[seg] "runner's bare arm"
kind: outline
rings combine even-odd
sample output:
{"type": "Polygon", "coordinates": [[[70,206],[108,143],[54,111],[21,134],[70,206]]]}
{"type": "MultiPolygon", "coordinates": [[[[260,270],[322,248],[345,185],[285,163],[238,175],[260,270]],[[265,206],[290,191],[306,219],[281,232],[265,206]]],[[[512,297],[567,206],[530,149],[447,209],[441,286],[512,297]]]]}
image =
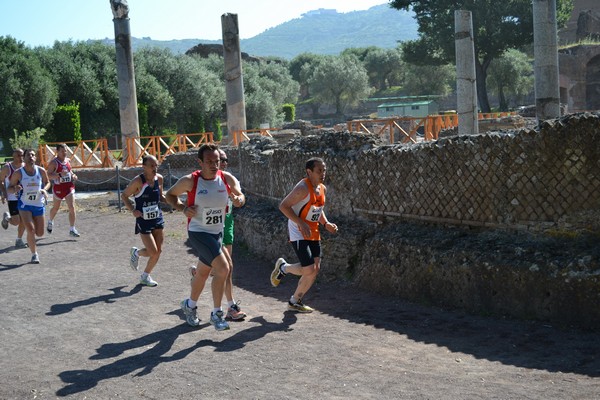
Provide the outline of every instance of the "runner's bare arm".
{"type": "Polygon", "coordinates": [[[292,206],[299,202],[303,199],[309,194],[308,189],[303,181],[300,181],[294,188],[281,202],[279,206],[280,211],[289,219],[298,225],[298,227],[304,236],[306,237],[310,236],[310,228],[307,223],[294,213],[292,206]]]}
{"type": "Polygon", "coordinates": [[[193,188],[193,179],[191,173],[181,178],[169,189],[165,195],[168,204],[169,204],[176,210],[181,211],[189,218],[193,217],[196,213],[195,206],[187,206],[179,199],[179,195],[180,195],[189,191],[193,188]]]}
{"type": "Polygon", "coordinates": [[[141,185],[141,179],[137,175],[128,185],[125,189],[121,194],[121,198],[124,204],[126,209],[134,214],[134,216],[138,217],[135,212],[136,211],[130,200],[130,197],[138,193],[140,189],[141,185]]]}
{"type": "Polygon", "coordinates": [[[241,190],[241,186],[239,180],[234,176],[229,173],[224,171],[223,173],[226,179],[231,191],[231,195],[230,196],[235,207],[239,207],[243,206],[246,200],[244,195],[241,190]]]}

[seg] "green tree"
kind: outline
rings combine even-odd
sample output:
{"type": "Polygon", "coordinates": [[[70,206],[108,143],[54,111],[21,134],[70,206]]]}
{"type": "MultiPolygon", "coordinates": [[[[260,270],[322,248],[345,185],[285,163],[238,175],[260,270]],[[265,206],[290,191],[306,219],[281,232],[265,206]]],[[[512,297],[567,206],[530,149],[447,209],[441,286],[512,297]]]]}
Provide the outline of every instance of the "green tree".
{"type": "Polygon", "coordinates": [[[59,90],[58,104],[68,104],[73,101],[80,105],[81,131],[84,139],[91,139],[104,136],[109,132],[113,132],[119,130],[118,96],[115,53],[113,49],[98,42],[92,43],[76,42],[55,42],[53,48],[35,48],[36,54],[45,69],[49,71],[59,90]]]}
{"type": "Polygon", "coordinates": [[[326,56],[309,53],[302,53],[292,59],[288,67],[291,77],[300,84],[300,98],[305,99],[310,97],[309,87],[308,83],[316,67],[324,60],[326,56]]]}
{"type": "Polygon", "coordinates": [[[32,51],[23,44],[10,37],[0,37],[0,133],[3,138],[10,138],[14,130],[21,131],[28,131],[38,127],[46,127],[50,122],[57,103],[57,88],[47,71],[42,67],[32,51]]]}
{"type": "Polygon", "coordinates": [[[179,133],[192,133],[201,131],[201,121],[210,120],[212,116],[221,112],[225,99],[224,84],[216,73],[208,69],[205,62],[200,57],[184,55],[173,55],[169,50],[154,48],[137,51],[135,58],[138,67],[147,74],[146,83],[155,87],[163,87],[167,92],[162,91],[155,105],[163,105],[156,110],[162,110],[165,119],[156,115],[148,99],[153,93],[145,93],[144,102],[149,105],[149,122],[155,127],[156,133],[161,134],[174,130],[179,133]],[[165,114],[169,105],[172,100],[172,108],[165,114]]]}
{"type": "Polygon", "coordinates": [[[355,104],[360,100],[367,98],[371,91],[369,85],[367,72],[359,59],[353,56],[328,56],[325,61],[320,63],[314,71],[312,76],[309,81],[310,89],[317,101],[327,104],[334,105],[336,110],[336,115],[342,116],[349,105],[355,104]]]}
{"type": "Polygon", "coordinates": [[[388,49],[376,48],[368,52],[363,62],[368,72],[371,85],[375,87],[379,90],[384,90],[396,83],[397,83],[398,77],[402,76],[403,63],[401,50],[396,48],[394,49],[388,49]]]}
{"type": "Polygon", "coordinates": [[[46,138],[46,142],[57,142],[78,141],[82,140],[81,127],[80,120],[79,105],[73,101],[69,104],[58,106],[54,114],[54,118],[46,138]]]}
{"type": "MultiPolygon", "coordinates": [[[[454,11],[462,9],[471,11],[473,16],[474,44],[476,59],[476,70],[479,107],[486,112],[490,111],[486,84],[487,72],[491,62],[502,55],[507,49],[516,48],[533,42],[533,21],[531,0],[513,0],[509,1],[487,0],[390,0],[390,6],[397,9],[414,10],[419,26],[419,40],[405,42],[402,47],[405,61],[422,65],[438,65],[455,62],[454,19],[454,11]]],[[[569,18],[572,7],[572,0],[557,0],[558,26],[563,26],[569,18]]]]}
{"type": "Polygon", "coordinates": [[[407,95],[448,95],[455,85],[456,75],[455,68],[452,64],[440,65],[419,65],[406,63],[404,71],[405,75],[403,90],[407,95]]]}
{"type": "Polygon", "coordinates": [[[299,88],[299,84],[294,80],[289,72],[288,67],[280,63],[260,61],[262,62],[244,62],[243,64],[247,127],[258,128],[261,123],[268,123],[272,126],[278,126],[282,124],[284,117],[282,106],[286,103],[293,103],[297,101],[299,88]]]}
{"type": "Polygon", "coordinates": [[[534,83],[533,69],[532,62],[526,54],[516,49],[508,49],[501,57],[494,59],[490,65],[488,75],[488,82],[491,92],[497,95],[499,99],[499,107],[501,111],[508,111],[511,101],[514,106],[520,98],[529,94],[533,91],[534,83]]]}
{"type": "Polygon", "coordinates": [[[9,139],[10,147],[13,149],[19,148],[23,149],[37,149],[38,145],[43,142],[43,138],[46,132],[45,128],[39,128],[39,127],[32,130],[26,131],[20,134],[19,134],[15,128],[14,133],[14,137],[9,139]]]}

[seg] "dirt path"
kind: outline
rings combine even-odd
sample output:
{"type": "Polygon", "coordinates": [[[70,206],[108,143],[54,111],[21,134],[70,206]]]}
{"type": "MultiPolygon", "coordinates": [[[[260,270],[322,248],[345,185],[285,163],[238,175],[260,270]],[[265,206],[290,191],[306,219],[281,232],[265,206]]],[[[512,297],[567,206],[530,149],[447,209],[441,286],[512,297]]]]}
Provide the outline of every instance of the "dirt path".
{"type": "Polygon", "coordinates": [[[181,214],[166,214],[167,225],[164,252],[153,276],[159,283],[158,288],[140,288],[137,275],[127,267],[129,247],[141,245],[141,240],[133,235],[133,219],[128,213],[119,214],[106,196],[78,201],[80,239],[68,237],[66,210],[58,215],[53,233],[39,240],[40,265],[29,264],[29,250],[14,250],[15,229],[0,230],[0,300],[3,305],[0,317],[0,399],[50,399],[61,397],[80,399],[351,399],[600,399],[600,341],[595,333],[564,331],[539,323],[491,319],[429,308],[361,292],[345,285],[317,284],[307,295],[306,302],[319,311],[307,316],[286,311],[284,302],[294,289],[295,278],[286,278],[278,288],[271,288],[268,279],[272,264],[236,248],[235,293],[250,316],[245,322],[233,323],[230,331],[217,332],[208,323],[210,292],[206,289],[199,302],[200,328],[187,327],[177,304],[190,293],[187,267],[195,261],[184,251],[185,224],[181,214]]]}

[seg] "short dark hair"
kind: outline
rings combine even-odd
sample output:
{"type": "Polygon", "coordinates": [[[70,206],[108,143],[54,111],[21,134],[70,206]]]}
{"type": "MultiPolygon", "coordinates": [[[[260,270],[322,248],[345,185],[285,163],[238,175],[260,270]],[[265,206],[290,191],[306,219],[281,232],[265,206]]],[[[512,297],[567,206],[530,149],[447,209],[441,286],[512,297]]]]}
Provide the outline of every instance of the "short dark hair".
{"type": "Polygon", "coordinates": [[[312,171],[314,170],[315,164],[320,163],[324,165],[325,163],[323,159],[319,157],[314,157],[312,158],[311,158],[306,162],[305,169],[309,169],[312,171]]]}
{"type": "Polygon", "coordinates": [[[155,156],[151,155],[146,155],[142,157],[142,165],[146,165],[146,162],[149,160],[153,160],[157,162],[158,164],[158,161],[155,156]]]}
{"type": "Polygon", "coordinates": [[[60,149],[65,149],[67,148],[66,144],[62,143],[56,145],[56,150],[58,151],[60,149]]]}
{"type": "Polygon", "coordinates": [[[217,145],[213,143],[206,143],[208,144],[204,144],[199,148],[198,155],[198,159],[204,161],[203,157],[205,152],[212,152],[216,150],[218,151],[219,149],[218,145],[217,145]]]}

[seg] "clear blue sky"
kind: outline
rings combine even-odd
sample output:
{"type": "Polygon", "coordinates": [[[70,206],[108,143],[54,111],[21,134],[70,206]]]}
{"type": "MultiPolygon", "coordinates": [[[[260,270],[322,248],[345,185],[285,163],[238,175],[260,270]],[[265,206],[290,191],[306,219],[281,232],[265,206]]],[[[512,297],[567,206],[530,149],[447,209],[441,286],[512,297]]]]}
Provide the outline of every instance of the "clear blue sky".
{"type": "MultiPolygon", "coordinates": [[[[339,12],[348,12],[358,10],[365,10],[375,5],[389,3],[385,0],[128,0],[131,35],[138,38],[147,37],[157,40],[186,39],[222,39],[221,28],[221,15],[225,13],[238,14],[241,39],[253,37],[271,27],[301,16],[305,12],[321,8],[335,9],[339,12]]],[[[0,0],[0,36],[11,36],[29,46],[50,46],[56,41],[114,38],[113,16],[109,0],[77,0],[65,1],[43,0],[0,0]]]]}

